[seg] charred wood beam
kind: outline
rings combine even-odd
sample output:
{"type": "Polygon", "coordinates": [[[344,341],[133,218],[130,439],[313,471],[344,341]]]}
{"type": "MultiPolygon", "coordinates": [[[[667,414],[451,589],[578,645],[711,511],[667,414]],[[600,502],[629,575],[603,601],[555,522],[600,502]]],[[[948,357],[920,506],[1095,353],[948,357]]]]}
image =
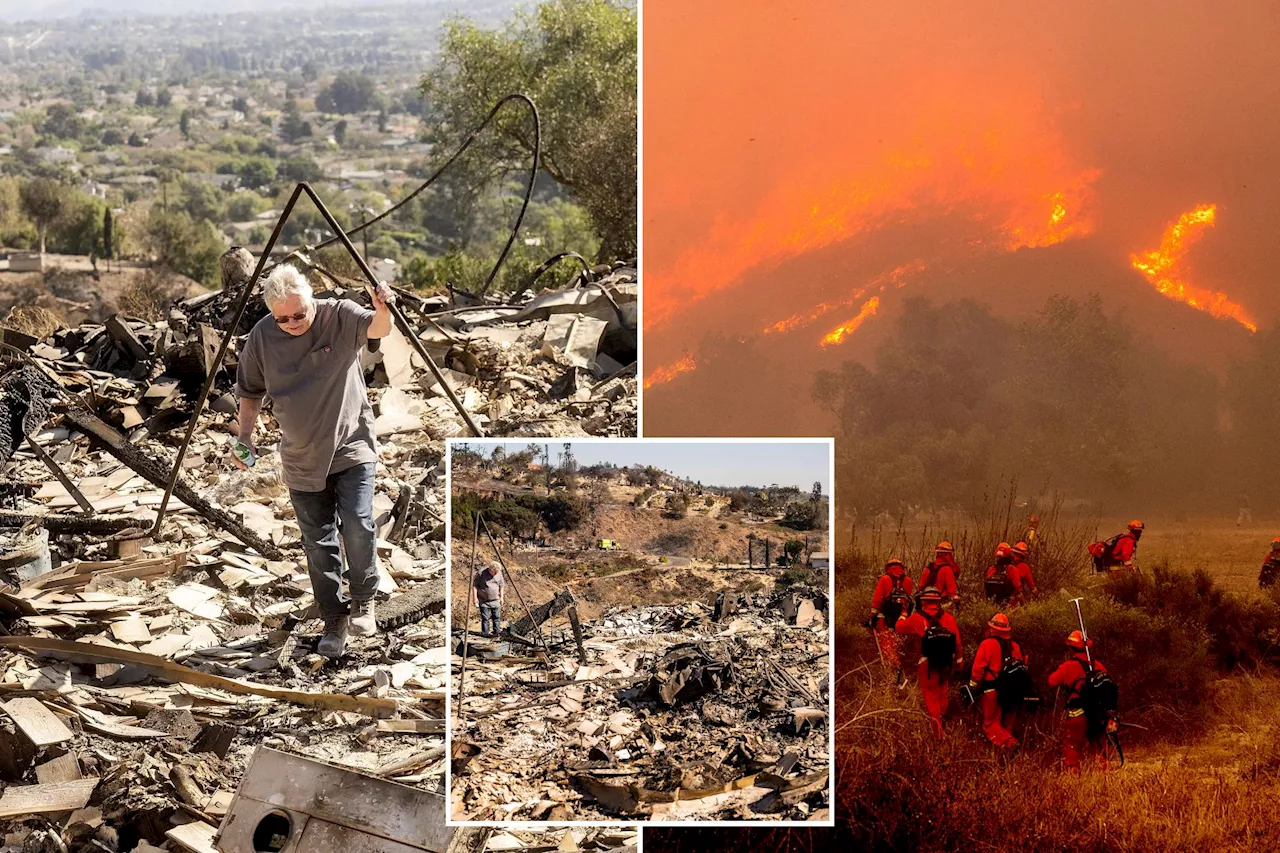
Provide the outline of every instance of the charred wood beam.
{"type": "Polygon", "coordinates": [[[147,523],[131,518],[114,518],[31,514],[8,512],[0,512],[0,528],[20,528],[30,525],[39,525],[56,534],[84,534],[94,536],[109,536],[126,530],[143,528],[147,523]]]}

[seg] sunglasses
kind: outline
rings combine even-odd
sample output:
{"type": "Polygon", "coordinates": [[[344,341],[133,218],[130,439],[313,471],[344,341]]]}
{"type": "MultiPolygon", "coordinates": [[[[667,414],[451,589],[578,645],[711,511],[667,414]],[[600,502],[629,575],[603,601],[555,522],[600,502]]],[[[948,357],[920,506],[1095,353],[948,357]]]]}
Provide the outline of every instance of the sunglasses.
{"type": "Polygon", "coordinates": [[[282,326],[300,322],[306,318],[308,312],[304,310],[303,312],[285,316],[273,316],[278,325],[282,326]]]}

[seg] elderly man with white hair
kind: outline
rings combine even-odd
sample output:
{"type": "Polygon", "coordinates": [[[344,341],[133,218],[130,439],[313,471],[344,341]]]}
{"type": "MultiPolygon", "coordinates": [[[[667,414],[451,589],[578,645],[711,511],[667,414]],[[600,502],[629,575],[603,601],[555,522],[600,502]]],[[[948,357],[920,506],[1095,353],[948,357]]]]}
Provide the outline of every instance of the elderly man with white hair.
{"type": "MultiPolygon", "coordinates": [[[[342,657],[348,637],[375,633],[374,599],[378,584],[375,555],[376,535],[372,506],[377,449],[372,414],[358,354],[367,341],[389,335],[393,323],[388,305],[395,297],[385,284],[373,290],[374,312],[346,299],[317,299],[303,274],[291,266],[278,266],[264,281],[263,298],[271,314],[254,325],[239,356],[236,391],[239,399],[239,440],[250,447],[264,395],[270,395],[282,436],[279,447],[283,475],[300,527],[311,583],[325,628],[317,650],[328,658],[342,657]],[[339,536],[346,553],[348,595],[342,590],[343,560],[339,536]]],[[[246,467],[245,462],[232,456],[237,466],[246,467]]]]}

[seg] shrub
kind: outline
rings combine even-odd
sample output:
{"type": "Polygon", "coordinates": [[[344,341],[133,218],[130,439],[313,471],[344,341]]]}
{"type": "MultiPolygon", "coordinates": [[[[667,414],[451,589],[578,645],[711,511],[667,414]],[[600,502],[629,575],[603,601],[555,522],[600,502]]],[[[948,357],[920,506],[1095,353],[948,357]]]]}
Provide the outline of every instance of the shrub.
{"type": "Polygon", "coordinates": [[[1148,574],[1125,573],[1106,579],[1107,593],[1118,601],[1149,614],[1177,622],[1204,626],[1210,640],[1209,651],[1221,668],[1230,669],[1240,666],[1256,667],[1265,663],[1280,665],[1280,603],[1272,596],[1246,601],[1225,591],[1203,568],[1187,573],[1160,563],[1148,574]]]}

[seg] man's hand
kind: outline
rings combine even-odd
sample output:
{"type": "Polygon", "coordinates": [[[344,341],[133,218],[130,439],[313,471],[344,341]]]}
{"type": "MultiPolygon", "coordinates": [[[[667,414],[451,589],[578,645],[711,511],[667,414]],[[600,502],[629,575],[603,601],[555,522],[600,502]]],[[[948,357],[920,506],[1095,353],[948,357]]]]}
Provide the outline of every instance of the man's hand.
{"type": "Polygon", "coordinates": [[[371,340],[381,339],[391,333],[392,325],[392,317],[388,307],[395,302],[395,294],[388,285],[380,283],[376,286],[368,289],[375,310],[373,318],[368,327],[367,338],[371,340]]]}
{"type": "Polygon", "coordinates": [[[384,311],[388,305],[396,303],[396,295],[392,289],[385,283],[379,283],[376,287],[371,290],[371,298],[374,304],[375,310],[384,311]]]}
{"type": "MultiPolygon", "coordinates": [[[[233,443],[231,455],[233,463],[239,468],[246,471],[250,466],[243,461],[236,455],[234,449],[237,443],[233,443]]],[[[254,457],[258,456],[258,449],[251,441],[241,440],[238,442],[248,446],[254,457]]]]}

